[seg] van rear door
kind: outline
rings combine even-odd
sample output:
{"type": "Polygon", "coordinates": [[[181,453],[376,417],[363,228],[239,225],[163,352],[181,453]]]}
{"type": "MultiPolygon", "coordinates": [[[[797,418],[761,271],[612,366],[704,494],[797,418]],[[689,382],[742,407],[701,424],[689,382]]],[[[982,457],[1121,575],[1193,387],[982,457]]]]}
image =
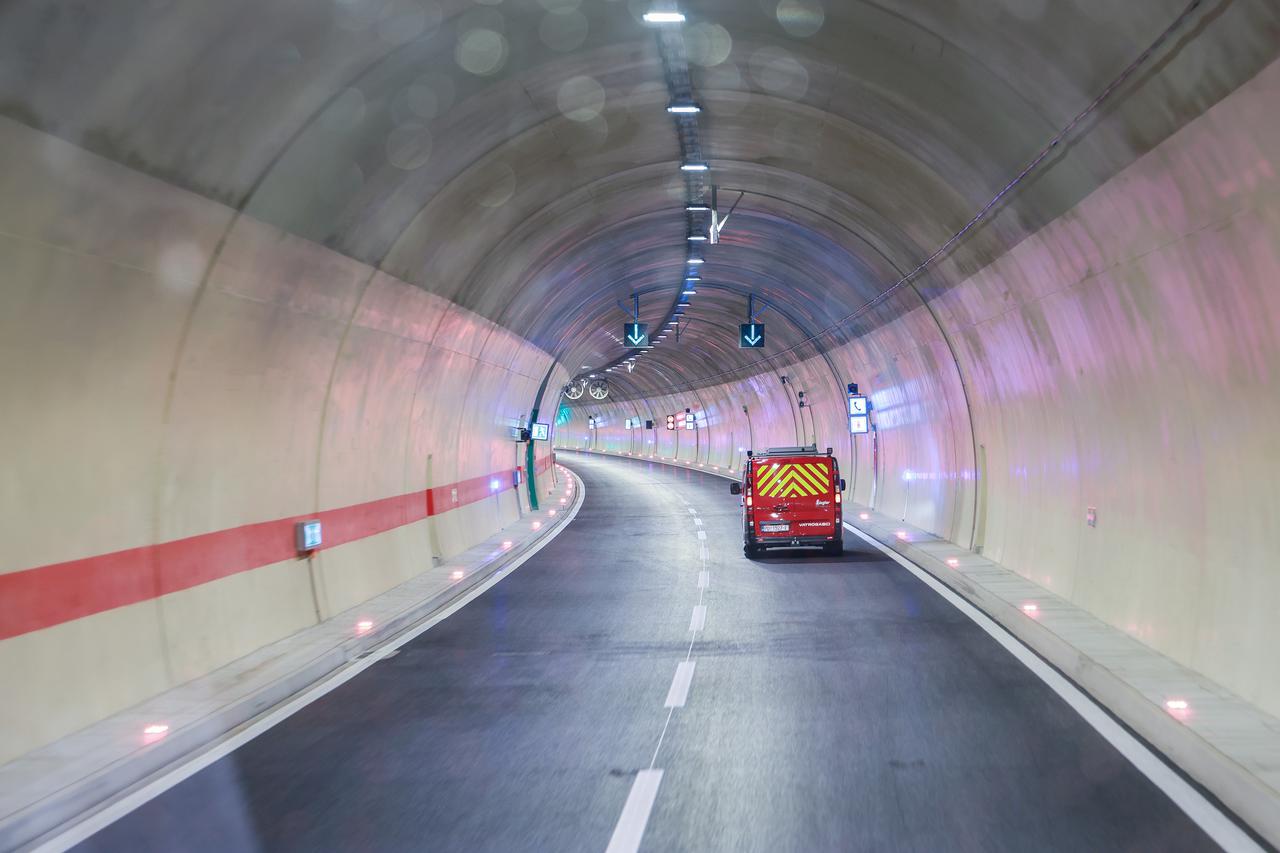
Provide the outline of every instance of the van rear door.
{"type": "Polygon", "coordinates": [[[835,476],[832,458],[824,456],[798,456],[794,457],[774,457],[762,459],[756,464],[753,488],[756,531],[759,540],[783,539],[787,540],[805,537],[833,537],[836,533],[835,476]]]}

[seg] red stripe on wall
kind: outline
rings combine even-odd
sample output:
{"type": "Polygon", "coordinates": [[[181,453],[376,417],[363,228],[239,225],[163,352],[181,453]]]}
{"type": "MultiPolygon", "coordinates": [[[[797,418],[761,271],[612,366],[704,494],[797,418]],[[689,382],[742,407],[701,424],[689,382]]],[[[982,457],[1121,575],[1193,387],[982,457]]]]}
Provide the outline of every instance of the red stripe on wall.
{"type": "MultiPolygon", "coordinates": [[[[483,499],[513,487],[513,469],[441,487],[320,512],[252,524],[143,547],[7,573],[0,575],[0,639],[6,639],[119,607],[141,602],[295,557],[294,526],[299,520],[320,519],[325,549],[382,533],[483,499]],[[457,503],[452,502],[452,490],[457,488],[457,503]]],[[[536,466],[539,474],[551,466],[550,455],[540,458],[536,466]]]]}

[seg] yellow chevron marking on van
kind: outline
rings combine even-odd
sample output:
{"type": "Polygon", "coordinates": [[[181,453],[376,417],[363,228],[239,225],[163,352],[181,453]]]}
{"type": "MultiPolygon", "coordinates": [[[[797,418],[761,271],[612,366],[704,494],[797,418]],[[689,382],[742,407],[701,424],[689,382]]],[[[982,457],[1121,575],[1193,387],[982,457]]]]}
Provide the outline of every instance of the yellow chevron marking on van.
{"type": "Polygon", "coordinates": [[[813,472],[807,470],[802,464],[788,463],[779,466],[775,474],[771,469],[769,478],[757,477],[757,489],[763,497],[813,496],[823,494],[827,488],[820,478],[815,484],[813,472]]]}
{"type": "Polygon", "coordinates": [[[763,466],[757,470],[756,483],[757,490],[763,490],[769,481],[779,473],[779,466],[763,466]]]}
{"type": "Polygon", "coordinates": [[[825,491],[826,487],[826,479],[825,473],[817,464],[806,464],[798,467],[800,472],[809,483],[812,486],[820,491],[825,491]]]}

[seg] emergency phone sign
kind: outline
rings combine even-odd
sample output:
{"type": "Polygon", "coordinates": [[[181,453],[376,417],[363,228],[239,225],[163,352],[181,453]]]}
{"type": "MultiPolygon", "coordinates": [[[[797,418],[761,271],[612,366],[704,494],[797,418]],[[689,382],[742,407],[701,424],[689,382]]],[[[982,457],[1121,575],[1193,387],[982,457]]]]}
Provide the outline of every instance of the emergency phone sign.
{"type": "Polygon", "coordinates": [[[849,394],[849,430],[851,434],[865,434],[869,432],[869,410],[868,401],[866,395],[849,394]]]}

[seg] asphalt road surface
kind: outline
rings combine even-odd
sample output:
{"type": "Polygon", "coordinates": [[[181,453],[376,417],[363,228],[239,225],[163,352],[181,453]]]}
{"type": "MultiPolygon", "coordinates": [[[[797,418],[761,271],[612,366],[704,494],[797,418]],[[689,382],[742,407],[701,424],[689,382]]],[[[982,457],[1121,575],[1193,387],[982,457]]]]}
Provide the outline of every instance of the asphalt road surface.
{"type": "Polygon", "coordinates": [[[605,851],[640,770],[663,771],[642,836],[642,850],[1169,851],[1217,849],[1209,838],[1057,696],[973,623],[896,564],[849,535],[843,558],[809,553],[746,560],[741,552],[739,504],[719,477],[644,462],[561,454],[586,485],[585,506],[559,537],[503,581],[390,657],[89,839],[77,849],[98,851],[375,850],[605,851]]]}

